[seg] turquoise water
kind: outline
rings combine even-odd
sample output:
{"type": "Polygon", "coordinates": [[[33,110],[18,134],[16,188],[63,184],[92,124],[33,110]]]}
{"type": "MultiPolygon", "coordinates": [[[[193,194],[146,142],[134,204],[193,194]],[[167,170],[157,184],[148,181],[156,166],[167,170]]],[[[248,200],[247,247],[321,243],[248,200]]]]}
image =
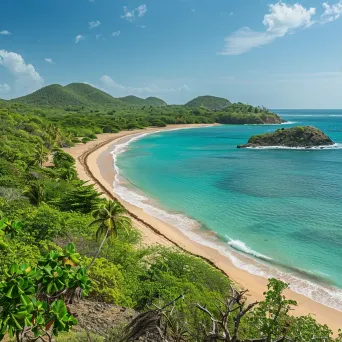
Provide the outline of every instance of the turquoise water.
{"type": "MultiPolygon", "coordinates": [[[[186,220],[185,216],[199,222],[204,230],[215,231],[227,247],[227,251],[237,251],[252,258],[250,263],[235,263],[251,272],[267,276],[279,276],[290,282],[296,292],[303,293],[318,301],[342,310],[342,270],[342,149],[306,150],[260,149],[237,149],[236,145],[246,143],[251,135],[275,130],[278,126],[273,125],[261,126],[249,125],[241,126],[227,125],[215,127],[172,131],[148,135],[127,145],[125,152],[117,156],[117,165],[121,175],[135,185],[128,185],[130,193],[121,188],[120,196],[141,207],[145,202],[164,209],[171,214],[167,219],[176,226],[183,222],[183,231],[194,222],[186,220]],[[132,190],[140,194],[132,197],[132,190]]],[[[284,127],[296,125],[312,125],[321,129],[337,143],[342,145],[342,111],[294,110],[278,110],[279,114],[285,119],[294,123],[284,127]]]]}

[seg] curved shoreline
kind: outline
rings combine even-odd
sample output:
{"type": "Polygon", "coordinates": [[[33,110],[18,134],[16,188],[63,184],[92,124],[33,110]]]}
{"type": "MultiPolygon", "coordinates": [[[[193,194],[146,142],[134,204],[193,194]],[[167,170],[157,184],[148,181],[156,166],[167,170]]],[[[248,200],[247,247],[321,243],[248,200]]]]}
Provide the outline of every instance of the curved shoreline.
{"type": "MultiPolygon", "coordinates": [[[[154,243],[165,244],[169,246],[173,245],[185,251],[202,258],[231,278],[235,282],[243,287],[248,289],[253,300],[262,300],[267,283],[267,279],[251,274],[246,271],[236,268],[229,259],[212,248],[200,244],[190,239],[177,229],[147,214],[141,209],[119,198],[116,198],[117,194],[114,194],[112,187],[115,175],[113,167],[113,159],[110,153],[113,149],[113,145],[121,138],[140,133],[143,133],[182,128],[205,127],[201,125],[194,126],[190,125],[186,127],[182,126],[173,126],[162,129],[158,128],[125,132],[114,134],[101,135],[98,143],[93,142],[86,147],[82,146],[77,151],[77,147],[65,150],[77,158],[78,170],[81,178],[85,180],[91,179],[106,196],[113,199],[117,199],[124,205],[131,215],[140,226],[138,229],[142,231],[147,237],[147,243],[154,243]]],[[[289,290],[287,296],[298,301],[298,306],[295,311],[295,315],[306,315],[312,312],[318,321],[323,324],[329,324],[329,327],[336,332],[342,325],[342,312],[336,310],[318,303],[304,296],[289,290]]]]}

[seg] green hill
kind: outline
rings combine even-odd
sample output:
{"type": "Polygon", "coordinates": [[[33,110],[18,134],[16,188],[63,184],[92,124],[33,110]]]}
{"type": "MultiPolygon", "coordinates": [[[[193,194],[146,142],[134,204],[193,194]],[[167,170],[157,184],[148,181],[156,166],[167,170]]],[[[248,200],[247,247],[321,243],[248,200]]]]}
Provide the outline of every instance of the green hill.
{"type": "Polygon", "coordinates": [[[124,102],[131,105],[142,106],[149,106],[158,107],[165,106],[168,104],[164,101],[156,97],[149,97],[145,99],[136,96],[130,95],[125,97],[119,98],[119,99],[124,102]]]}
{"type": "Polygon", "coordinates": [[[55,84],[44,87],[33,93],[22,97],[11,100],[13,102],[17,102],[31,105],[40,106],[62,107],[73,106],[99,107],[108,106],[126,106],[123,102],[100,90],[84,83],[73,83],[66,86],[55,84]]]}
{"type": "Polygon", "coordinates": [[[146,101],[142,98],[137,97],[137,96],[136,96],[131,95],[127,96],[119,98],[121,101],[131,105],[143,106],[146,105],[145,102],[146,101]]]}
{"type": "Polygon", "coordinates": [[[42,88],[35,92],[31,94],[11,100],[13,102],[15,102],[27,104],[39,106],[58,106],[56,107],[65,106],[81,106],[89,103],[75,94],[69,91],[64,87],[58,84],[54,84],[42,88]]]}
{"type": "Polygon", "coordinates": [[[191,107],[204,107],[211,110],[221,110],[231,105],[231,103],[228,99],[212,96],[200,96],[190,101],[186,104],[186,106],[191,107]]]}
{"type": "Polygon", "coordinates": [[[149,97],[145,99],[145,103],[147,106],[151,106],[158,107],[167,106],[167,103],[163,100],[159,98],[155,97],[149,97]]]}
{"type": "Polygon", "coordinates": [[[107,93],[89,85],[84,83],[72,83],[64,87],[66,90],[70,91],[80,97],[81,97],[92,104],[105,105],[123,105],[122,101],[113,97],[107,93]]]}

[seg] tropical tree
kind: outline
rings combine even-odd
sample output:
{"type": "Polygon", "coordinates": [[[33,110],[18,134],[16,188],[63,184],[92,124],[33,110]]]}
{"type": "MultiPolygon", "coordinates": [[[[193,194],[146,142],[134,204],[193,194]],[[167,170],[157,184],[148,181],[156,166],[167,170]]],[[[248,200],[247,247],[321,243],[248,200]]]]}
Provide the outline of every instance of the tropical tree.
{"type": "Polygon", "coordinates": [[[56,168],[69,168],[74,166],[75,165],[75,161],[74,158],[60,149],[59,148],[55,148],[53,152],[53,162],[56,168]]]}
{"type": "Polygon", "coordinates": [[[48,153],[43,144],[37,144],[34,151],[34,155],[35,163],[36,163],[41,167],[44,165],[42,164],[48,160],[48,153]]]}
{"type": "Polygon", "coordinates": [[[77,179],[77,172],[75,168],[73,167],[68,167],[70,168],[66,168],[60,169],[58,171],[58,178],[65,181],[70,182],[77,179]]]}
{"type": "Polygon", "coordinates": [[[101,198],[101,193],[97,192],[93,184],[85,185],[88,182],[80,181],[74,181],[73,183],[74,187],[70,190],[66,192],[59,202],[59,206],[61,210],[66,211],[77,211],[83,213],[89,213],[97,209],[100,204],[105,201],[101,198]]]}
{"type": "Polygon", "coordinates": [[[61,132],[59,127],[58,126],[50,125],[47,130],[48,134],[52,137],[52,139],[54,146],[60,146],[61,142],[61,132]]]}
{"type": "Polygon", "coordinates": [[[24,193],[30,200],[33,205],[37,205],[38,206],[42,204],[46,200],[46,196],[45,187],[43,183],[38,181],[34,181],[27,187],[24,193]]]}
{"type": "Polygon", "coordinates": [[[132,227],[132,223],[130,218],[124,214],[128,213],[123,206],[117,201],[108,201],[97,208],[93,213],[94,220],[90,224],[90,226],[98,226],[96,233],[96,239],[98,242],[100,238],[103,237],[102,241],[96,253],[88,267],[91,267],[94,262],[98,256],[107,238],[116,238],[119,230],[123,230],[127,231],[132,227]]]}

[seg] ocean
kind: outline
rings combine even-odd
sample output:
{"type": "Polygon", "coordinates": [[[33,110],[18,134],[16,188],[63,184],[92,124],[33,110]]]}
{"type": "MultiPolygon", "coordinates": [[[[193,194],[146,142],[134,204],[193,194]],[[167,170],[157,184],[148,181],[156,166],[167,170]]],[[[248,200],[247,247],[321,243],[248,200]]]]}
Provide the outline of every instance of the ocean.
{"type": "Polygon", "coordinates": [[[321,303],[342,311],[342,110],[273,110],[289,122],[285,125],[228,125],[204,128],[167,131],[136,137],[116,147],[114,152],[115,166],[120,175],[116,180],[115,189],[123,199],[142,208],[148,213],[177,227],[194,240],[217,249],[229,258],[238,267],[251,273],[267,277],[276,277],[288,282],[293,290],[321,303]],[[312,125],[322,130],[337,144],[327,149],[302,150],[298,149],[236,149],[237,145],[246,143],[251,135],[273,131],[279,127],[289,127],[299,125],[312,125]]]}

